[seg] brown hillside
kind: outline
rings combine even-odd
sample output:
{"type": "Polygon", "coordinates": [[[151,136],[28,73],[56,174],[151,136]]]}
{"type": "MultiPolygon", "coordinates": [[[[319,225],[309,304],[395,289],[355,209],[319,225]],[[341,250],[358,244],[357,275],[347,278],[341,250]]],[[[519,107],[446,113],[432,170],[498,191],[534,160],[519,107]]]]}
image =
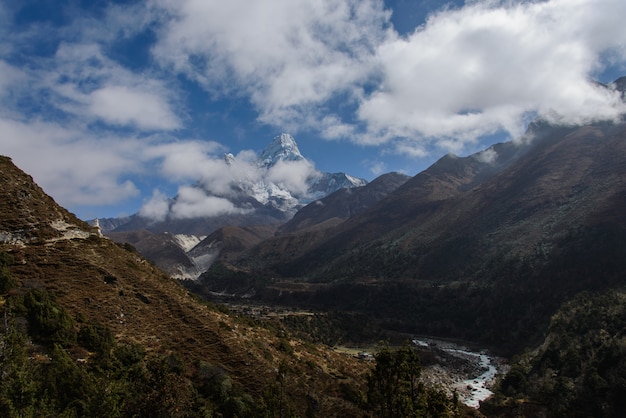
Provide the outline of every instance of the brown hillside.
{"type": "Polygon", "coordinates": [[[196,361],[201,360],[220,366],[253,397],[259,397],[268,386],[276,381],[277,371],[281,362],[287,365],[286,392],[302,414],[310,399],[316,399],[316,408],[321,416],[348,416],[357,414],[355,405],[342,399],[340,384],[354,385],[355,390],[362,390],[363,375],[368,369],[364,364],[326,349],[303,343],[271,329],[254,325],[249,321],[219,312],[190,295],[186,290],[132,250],[126,249],[99,235],[97,231],[60,207],[35,184],[30,177],[13,165],[9,158],[1,157],[0,165],[0,250],[12,256],[11,274],[17,279],[18,286],[12,293],[22,293],[32,288],[44,288],[55,295],[60,305],[69,311],[78,323],[94,322],[104,324],[113,331],[116,341],[139,342],[151,356],[172,352],[180,354],[187,364],[188,373],[192,373],[196,361]]]}

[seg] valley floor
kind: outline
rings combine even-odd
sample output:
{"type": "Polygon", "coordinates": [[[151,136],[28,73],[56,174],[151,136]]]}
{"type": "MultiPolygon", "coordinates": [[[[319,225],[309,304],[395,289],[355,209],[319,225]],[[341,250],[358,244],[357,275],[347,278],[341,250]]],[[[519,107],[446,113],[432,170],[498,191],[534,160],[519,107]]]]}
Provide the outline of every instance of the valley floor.
{"type": "MultiPolygon", "coordinates": [[[[456,393],[460,401],[471,408],[478,408],[482,402],[494,393],[490,390],[495,382],[497,376],[505,374],[509,368],[505,359],[491,355],[486,350],[478,348],[470,348],[466,345],[459,342],[448,341],[427,337],[411,338],[412,343],[419,352],[422,360],[422,379],[426,385],[442,389],[450,396],[456,393]]],[[[314,312],[293,307],[285,307],[262,304],[238,304],[226,304],[231,311],[262,320],[281,320],[287,317],[305,317],[314,315],[314,312]]],[[[378,348],[376,340],[369,343],[338,345],[334,347],[334,351],[363,360],[365,368],[370,366],[366,363],[374,360],[374,355],[378,348]]]]}
{"type": "MultiPolygon", "coordinates": [[[[422,370],[422,379],[426,385],[442,389],[451,397],[456,392],[460,401],[469,407],[478,408],[480,403],[492,395],[492,388],[497,376],[506,373],[508,366],[504,359],[490,355],[484,350],[470,349],[463,345],[452,342],[424,337],[412,339],[412,343],[419,351],[424,363],[422,370]]],[[[373,361],[373,354],[378,348],[374,345],[362,345],[357,347],[353,346],[341,346],[335,347],[336,351],[344,354],[353,356],[364,361],[373,361]]]]}

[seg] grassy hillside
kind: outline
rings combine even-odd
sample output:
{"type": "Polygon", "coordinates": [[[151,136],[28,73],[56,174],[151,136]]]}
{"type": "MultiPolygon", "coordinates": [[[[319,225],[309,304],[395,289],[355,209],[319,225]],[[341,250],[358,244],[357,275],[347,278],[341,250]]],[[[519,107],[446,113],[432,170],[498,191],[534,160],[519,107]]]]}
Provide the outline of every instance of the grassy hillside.
{"type": "Polygon", "coordinates": [[[320,416],[361,416],[361,407],[346,399],[346,387],[355,393],[363,392],[368,366],[356,360],[290,337],[283,329],[257,323],[245,317],[235,316],[201,301],[144,259],[129,246],[115,244],[59,206],[5,157],[0,162],[0,252],[2,261],[0,287],[0,314],[3,319],[0,327],[2,416],[200,416],[220,413],[226,416],[249,416],[305,414],[307,410],[320,416]]]}

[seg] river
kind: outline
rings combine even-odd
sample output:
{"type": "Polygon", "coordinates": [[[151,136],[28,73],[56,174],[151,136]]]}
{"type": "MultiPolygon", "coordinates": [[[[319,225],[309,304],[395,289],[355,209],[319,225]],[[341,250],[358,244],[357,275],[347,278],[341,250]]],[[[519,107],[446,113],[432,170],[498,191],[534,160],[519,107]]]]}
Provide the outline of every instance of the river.
{"type": "Polygon", "coordinates": [[[484,350],[474,351],[455,343],[427,338],[415,338],[412,343],[420,349],[430,351],[435,354],[438,359],[438,363],[424,367],[423,372],[423,378],[431,384],[445,387],[449,391],[457,393],[461,402],[473,408],[479,408],[480,402],[491,396],[493,392],[489,389],[493,383],[497,374],[503,372],[502,368],[504,364],[502,360],[490,355],[484,350]]]}

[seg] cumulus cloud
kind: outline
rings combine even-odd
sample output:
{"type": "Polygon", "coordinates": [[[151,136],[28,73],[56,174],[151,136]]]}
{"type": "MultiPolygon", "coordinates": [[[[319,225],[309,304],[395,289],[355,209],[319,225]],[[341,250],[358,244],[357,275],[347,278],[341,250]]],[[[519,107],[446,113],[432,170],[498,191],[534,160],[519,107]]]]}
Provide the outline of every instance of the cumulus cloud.
{"type": "Polygon", "coordinates": [[[387,167],[385,163],[381,161],[376,160],[374,161],[368,160],[363,162],[368,168],[370,172],[376,176],[379,176],[383,174],[387,171],[387,167]]]}
{"type": "Polygon", "coordinates": [[[238,208],[228,199],[207,194],[203,189],[197,187],[187,186],[180,187],[175,201],[171,208],[171,216],[175,219],[183,219],[216,216],[235,213],[245,213],[247,209],[238,208]]]}
{"type": "Polygon", "coordinates": [[[78,127],[65,127],[55,123],[32,120],[23,121],[0,117],[0,132],[2,132],[2,152],[10,155],[18,166],[32,175],[37,183],[56,198],[59,203],[69,206],[78,205],[108,205],[138,195],[139,191],[133,182],[122,177],[139,172],[142,162],[136,158],[143,143],[135,138],[99,137],[78,127]]]}
{"type": "Polygon", "coordinates": [[[181,141],[156,145],[144,151],[149,158],[159,160],[160,174],[175,181],[184,182],[195,181],[205,189],[217,195],[232,195],[237,192],[240,185],[262,180],[268,172],[257,164],[258,157],[254,151],[248,150],[241,151],[237,156],[227,162],[224,156],[224,147],[217,142],[207,141],[181,141]]]}
{"type": "Polygon", "coordinates": [[[297,195],[302,196],[306,196],[308,189],[307,181],[319,173],[315,170],[313,165],[308,160],[301,160],[299,161],[279,161],[267,171],[266,178],[271,182],[283,187],[297,195]]]}
{"type": "Polygon", "coordinates": [[[608,62],[623,62],[626,57],[626,30],[620,17],[626,15],[626,4],[620,0],[474,1],[455,9],[444,9],[430,16],[425,24],[406,36],[399,36],[389,25],[389,14],[378,1],[333,0],[326,2],[282,0],[243,2],[153,0],[152,10],[166,11],[153,52],[161,64],[192,77],[214,95],[238,94],[249,98],[259,112],[258,119],[263,122],[296,130],[315,129],[326,139],[347,139],[361,144],[376,145],[400,141],[393,149],[420,158],[436,149],[461,151],[480,137],[504,131],[516,137],[526,128],[529,114],[540,114],[560,123],[576,123],[605,118],[614,118],[625,109],[617,95],[598,87],[590,80],[608,62]],[[344,105],[339,113],[331,103],[339,98],[344,105]]]}
{"type": "Polygon", "coordinates": [[[146,201],[144,203],[139,212],[140,216],[151,219],[157,221],[164,221],[169,213],[170,207],[170,199],[162,192],[158,190],[154,190],[152,196],[146,201]]]}
{"type": "MultiPolygon", "coordinates": [[[[576,123],[615,118],[626,110],[619,94],[590,82],[608,66],[626,63],[626,3],[622,0],[472,0],[457,8],[441,9],[411,33],[400,35],[394,29],[382,0],[230,0],[151,0],[99,7],[97,12],[75,13],[78,6],[64,9],[66,24],[60,27],[44,22],[16,27],[19,4],[0,3],[0,128],[3,152],[10,155],[64,205],[117,203],[139,195],[141,186],[137,177],[154,168],[163,181],[187,184],[195,181],[214,196],[200,196],[182,188],[186,204],[177,209],[178,216],[200,212],[197,202],[205,202],[220,211],[236,210],[217,198],[231,194],[252,181],[279,183],[297,193],[303,192],[305,179],[316,174],[313,165],[280,163],[269,170],[256,166],[254,151],[242,152],[228,165],[222,157],[227,148],[200,137],[212,128],[197,128],[204,115],[191,114],[191,100],[183,91],[186,82],[198,83],[213,101],[236,99],[252,105],[258,122],[284,130],[313,132],[323,139],[347,140],[419,159],[443,151],[461,152],[476,145],[483,136],[503,132],[517,137],[536,114],[557,123],[576,123]],[[148,33],[147,58],[138,68],[124,63],[117,45],[141,33],[148,33]]],[[[163,198],[157,192],[143,206],[154,217],[163,216],[163,198]]],[[[374,173],[384,165],[371,165],[374,173]]]]}
{"type": "Polygon", "coordinates": [[[148,158],[160,160],[160,173],[164,176],[172,179],[176,181],[187,181],[200,179],[206,176],[210,176],[215,164],[222,165],[219,158],[214,154],[223,150],[223,146],[218,143],[211,141],[187,140],[189,141],[181,141],[162,143],[148,148],[144,152],[148,158]]]}
{"type": "Polygon", "coordinates": [[[262,181],[266,173],[264,169],[257,164],[257,156],[252,150],[246,150],[236,156],[227,162],[222,156],[213,160],[208,164],[202,177],[199,178],[200,183],[208,190],[218,194],[229,195],[238,193],[243,186],[257,181],[262,181]]]}
{"type": "Polygon", "coordinates": [[[626,12],[626,3],[615,0],[549,0],[538,2],[521,2],[482,1],[469,3],[459,9],[443,11],[431,16],[425,25],[406,37],[398,36],[379,45],[375,57],[382,71],[380,87],[360,103],[358,115],[372,133],[384,142],[396,138],[412,138],[421,144],[438,137],[436,144],[448,148],[474,141],[478,137],[503,130],[518,136],[525,127],[527,113],[539,113],[563,123],[576,123],[603,118],[613,118],[625,108],[617,95],[594,84],[589,77],[602,66],[600,59],[604,53],[617,54],[623,61],[626,29],[621,18],[626,12]]]}
{"type": "Polygon", "coordinates": [[[247,213],[250,209],[245,203],[241,206],[235,204],[242,195],[253,196],[261,203],[267,203],[272,196],[281,196],[288,198],[290,194],[306,198],[308,191],[307,181],[320,174],[309,160],[289,161],[279,161],[269,167],[261,164],[258,156],[253,150],[244,150],[234,156],[215,155],[223,148],[217,143],[191,142],[164,144],[150,148],[148,158],[156,160],[162,176],[182,181],[194,181],[194,185],[187,184],[180,186],[176,197],[169,205],[164,194],[155,192],[152,198],[145,202],[139,214],[157,221],[163,220],[168,217],[176,219],[247,213]]]}
{"type": "Polygon", "coordinates": [[[122,125],[132,124],[142,129],[162,129],[167,130],[176,128],[180,126],[178,119],[171,111],[163,98],[155,94],[131,87],[125,86],[105,86],[94,91],[89,94],[89,110],[95,116],[108,123],[122,125]]]}
{"type": "Polygon", "coordinates": [[[489,164],[494,164],[497,159],[498,155],[494,148],[492,147],[491,147],[476,154],[475,153],[475,157],[478,161],[489,164]]]}
{"type": "Polygon", "coordinates": [[[162,81],[131,72],[103,54],[101,46],[94,44],[71,44],[63,43],[59,47],[51,64],[57,71],[51,72],[47,69],[40,69],[37,79],[45,81],[41,88],[49,88],[59,96],[52,98],[54,104],[66,111],[76,115],[84,116],[110,124],[123,126],[131,125],[144,130],[171,130],[181,127],[181,122],[173,110],[170,101],[175,100],[174,96],[162,81]]]}
{"type": "Polygon", "coordinates": [[[248,96],[260,112],[259,119],[265,122],[282,126],[296,115],[301,119],[318,104],[331,98],[338,92],[352,92],[369,74],[374,49],[387,35],[386,29],[389,13],[383,10],[382,2],[374,0],[339,0],[319,1],[299,0],[229,1],[153,0],[153,7],[167,12],[168,19],[163,23],[158,44],[153,49],[153,53],[161,63],[182,72],[199,81],[208,90],[217,94],[234,92],[248,96]]]}
{"type": "MultiPolygon", "coordinates": [[[[0,100],[2,105],[0,113],[0,129],[2,133],[2,153],[11,156],[20,167],[30,173],[40,185],[61,204],[70,208],[82,205],[114,205],[136,197],[141,193],[134,176],[145,173],[150,162],[145,151],[160,141],[155,138],[154,131],[176,129],[181,122],[171,108],[171,94],[162,81],[131,72],[102,53],[102,46],[91,43],[65,43],[61,42],[53,55],[34,57],[20,68],[0,60],[0,100]],[[128,132],[115,131],[118,126],[134,128],[128,132]],[[112,129],[101,128],[93,122],[102,122],[112,129]]],[[[12,40],[18,45],[30,36],[21,33],[21,38],[12,40]]]]}

